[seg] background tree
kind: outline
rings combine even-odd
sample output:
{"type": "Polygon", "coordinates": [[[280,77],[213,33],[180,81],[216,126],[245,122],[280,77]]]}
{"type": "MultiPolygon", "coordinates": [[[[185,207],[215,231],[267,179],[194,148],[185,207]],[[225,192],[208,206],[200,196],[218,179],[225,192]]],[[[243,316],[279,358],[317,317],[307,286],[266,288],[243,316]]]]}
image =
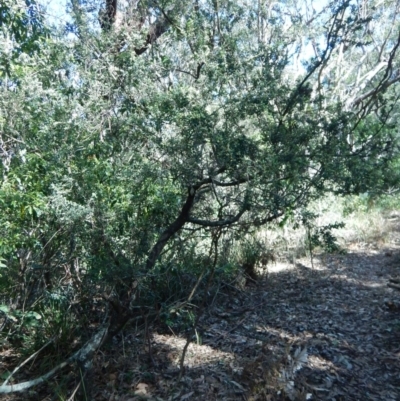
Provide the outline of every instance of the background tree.
{"type": "Polygon", "coordinates": [[[0,77],[3,79],[11,74],[11,69],[14,68],[14,74],[17,68],[20,67],[24,60],[24,54],[31,55],[39,50],[40,46],[40,40],[46,37],[49,32],[45,27],[43,21],[43,15],[39,6],[35,0],[23,0],[11,1],[5,0],[0,5],[0,34],[2,38],[2,47],[0,63],[0,77]]]}

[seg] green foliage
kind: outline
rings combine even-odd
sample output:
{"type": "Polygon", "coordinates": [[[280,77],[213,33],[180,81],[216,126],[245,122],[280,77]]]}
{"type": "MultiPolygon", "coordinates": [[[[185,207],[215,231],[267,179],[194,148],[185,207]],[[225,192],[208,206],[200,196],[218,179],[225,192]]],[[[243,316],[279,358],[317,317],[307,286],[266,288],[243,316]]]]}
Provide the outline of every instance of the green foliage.
{"type": "Polygon", "coordinates": [[[40,42],[48,36],[49,30],[43,25],[43,16],[41,12],[39,4],[34,0],[3,0],[0,5],[0,36],[2,40],[0,56],[0,80],[8,76],[12,75],[16,77],[22,76],[24,65],[34,53],[39,51],[41,46],[40,42]]]}
{"type": "Polygon", "coordinates": [[[346,197],[344,204],[344,215],[347,216],[357,212],[366,213],[373,210],[376,210],[383,213],[388,213],[399,210],[400,206],[400,196],[396,193],[383,194],[365,193],[358,196],[346,197]]]}
{"type": "Polygon", "coordinates": [[[338,245],[336,236],[332,232],[332,230],[339,229],[345,227],[345,222],[336,222],[321,226],[316,225],[318,215],[308,210],[304,210],[297,216],[298,220],[293,227],[298,229],[301,224],[306,229],[307,237],[307,242],[308,248],[311,253],[314,249],[318,247],[329,253],[343,252],[343,249],[338,245]]]}
{"type": "Polygon", "coordinates": [[[343,252],[342,248],[337,244],[337,238],[332,234],[332,230],[342,228],[346,225],[342,222],[340,223],[335,223],[320,227],[316,228],[311,233],[309,230],[309,236],[308,238],[310,249],[314,249],[316,247],[321,247],[325,251],[329,253],[339,252],[343,252]]]}
{"type": "Polygon", "coordinates": [[[347,197],[345,200],[343,210],[344,216],[347,216],[351,214],[356,211],[364,213],[368,211],[369,207],[369,198],[368,194],[360,194],[362,195],[347,197]]]}
{"type": "Polygon", "coordinates": [[[5,326],[11,329],[4,339],[16,344],[21,344],[21,350],[28,353],[32,349],[31,345],[33,340],[36,338],[36,334],[41,325],[42,316],[38,313],[33,311],[26,311],[15,309],[14,310],[5,305],[0,305],[0,312],[5,316],[2,316],[6,323],[5,326]]]}
{"type": "Polygon", "coordinates": [[[396,194],[387,194],[381,195],[377,197],[372,197],[369,201],[369,205],[382,211],[383,212],[389,213],[393,211],[398,211],[400,208],[400,197],[399,195],[395,193],[396,194]]]}

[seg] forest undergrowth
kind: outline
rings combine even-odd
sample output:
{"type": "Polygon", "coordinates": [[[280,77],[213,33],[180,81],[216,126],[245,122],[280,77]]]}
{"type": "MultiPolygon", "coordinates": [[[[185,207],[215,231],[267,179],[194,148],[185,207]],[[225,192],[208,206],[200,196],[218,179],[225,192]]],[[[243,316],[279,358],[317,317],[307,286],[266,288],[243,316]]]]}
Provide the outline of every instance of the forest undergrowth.
{"type": "MultiPolygon", "coordinates": [[[[343,251],[330,254],[316,248],[310,258],[306,239],[301,241],[302,236],[294,231],[286,231],[292,247],[279,247],[265,268],[257,270],[257,279],[245,279],[243,273],[230,282],[222,282],[198,320],[193,334],[188,328],[162,324],[158,321],[132,322],[94,357],[94,368],[90,379],[92,400],[193,400],[199,398],[208,400],[397,400],[400,394],[400,346],[400,293],[387,285],[390,279],[400,276],[400,214],[393,208],[384,212],[377,207],[364,212],[358,203],[357,212],[350,210],[348,225],[336,233],[343,251]],[[292,256],[288,258],[288,249],[292,256]]],[[[73,370],[64,371],[51,381],[25,393],[5,396],[4,400],[73,400],[76,381],[73,370]]],[[[22,356],[4,346],[0,355],[2,363],[2,374],[21,363],[22,356]]],[[[18,380],[38,376],[37,366],[46,367],[39,363],[40,355],[25,366],[18,380]]]]}

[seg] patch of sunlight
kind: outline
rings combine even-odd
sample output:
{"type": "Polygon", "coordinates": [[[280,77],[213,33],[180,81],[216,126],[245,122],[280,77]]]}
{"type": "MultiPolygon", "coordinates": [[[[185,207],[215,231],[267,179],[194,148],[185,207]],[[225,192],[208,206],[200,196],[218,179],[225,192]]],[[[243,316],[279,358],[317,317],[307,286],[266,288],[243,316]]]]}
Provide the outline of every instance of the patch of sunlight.
{"type": "Polygon", "coordinates": [[[296,268],[296,266],[291,263],[273,262],[275,263],[268,264],[267,268],[266,269],[268,273],[277,273],[283,271],[288,271],[295,270],[296,268]]]}
{"type": "MultiPolygon", "coordinates": [[[[185,366],[192,368],[194,367],[201,366],[205,364],[226,362],[233,361],[235,358],[234,353],[227,352],[219,350],[207,345],[198,344],[191,342],[188,347],[185,359],[185,366]]],[[[168,359],[172,366],[176,368],[180,366],[180,363],[182,352],[186,344],[187,339],[169,335],[155,334],[154,337],[155,348],[159,348],[158,352],[164,353],[167,359],[168,359]]]]}

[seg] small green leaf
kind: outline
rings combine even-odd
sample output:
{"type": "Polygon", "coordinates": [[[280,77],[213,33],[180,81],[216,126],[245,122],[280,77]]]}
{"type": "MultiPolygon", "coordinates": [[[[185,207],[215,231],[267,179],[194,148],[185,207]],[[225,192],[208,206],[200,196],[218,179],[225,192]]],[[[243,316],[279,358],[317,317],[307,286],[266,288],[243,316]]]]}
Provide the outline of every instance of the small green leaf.
{"type": "Polygon", "coordinates": [[[26,314],[26,316],[29,318],[36,318],[34,319],[39,320],[43,317],[38,313],[33,311],[31,311],[26,314]]]}
{"type": "Polygon", "coordinates": [[[9,308],[7,305],[0,305],[0,311],[5,313],[8,314],[10,309],[9,308]]]}

